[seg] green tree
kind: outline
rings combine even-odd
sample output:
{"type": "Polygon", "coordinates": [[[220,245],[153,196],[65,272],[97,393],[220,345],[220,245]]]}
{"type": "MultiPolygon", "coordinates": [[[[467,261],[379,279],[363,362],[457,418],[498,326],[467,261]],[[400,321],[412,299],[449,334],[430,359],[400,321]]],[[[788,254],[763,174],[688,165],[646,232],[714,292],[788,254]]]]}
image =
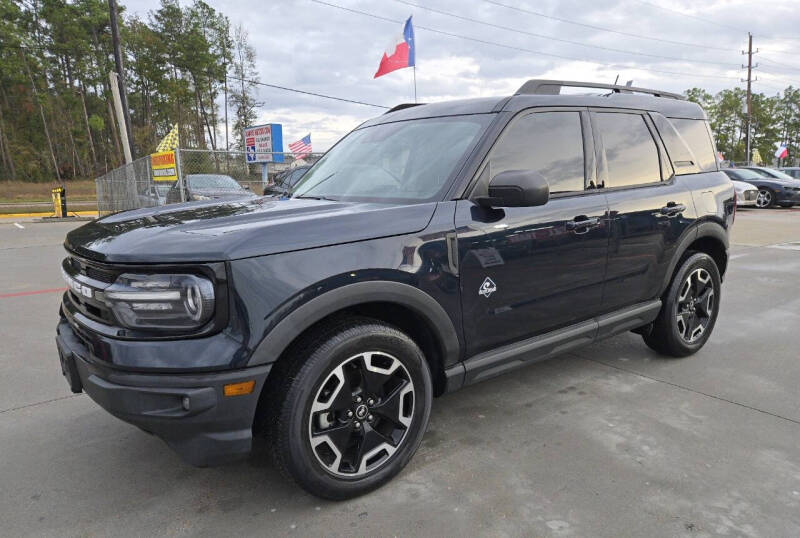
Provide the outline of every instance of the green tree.
{"type": "Polygon", "coordinates": [[[248,41],[247,31],[240,24],[235,27],[233,38],[232,71],[231,78],[233,82],[231,96],[231,102],[235,110],[235,118],[233,127],[235,135],[236,145],[240,150],[244,150],[243,129],[254,124],[257,119],[257,109],[264,104],[256,99],[256,91],[258,80],[258,76],[255,65],[255,51],[248,41]]]}

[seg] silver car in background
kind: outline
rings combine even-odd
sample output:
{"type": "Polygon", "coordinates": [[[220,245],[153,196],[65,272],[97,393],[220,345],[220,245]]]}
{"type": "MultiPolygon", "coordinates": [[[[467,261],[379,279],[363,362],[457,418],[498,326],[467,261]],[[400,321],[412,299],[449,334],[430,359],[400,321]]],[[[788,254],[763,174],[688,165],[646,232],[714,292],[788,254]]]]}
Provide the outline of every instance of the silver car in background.
{"type": "Polygon", "coordinates": [[[759,192],[757,188],[751,184],[743,181],[731,180],[733,184],[736,194],[736,203],[737,207],[755,207],[759,192]]]}

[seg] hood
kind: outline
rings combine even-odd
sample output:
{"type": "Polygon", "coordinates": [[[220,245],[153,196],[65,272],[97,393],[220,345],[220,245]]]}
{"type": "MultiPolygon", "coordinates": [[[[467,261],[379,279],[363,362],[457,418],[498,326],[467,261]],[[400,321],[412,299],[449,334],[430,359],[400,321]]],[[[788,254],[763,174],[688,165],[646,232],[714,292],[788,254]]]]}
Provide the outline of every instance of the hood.
{"type": "Polygon", "coordinates": [[[101,218],[69,232],[65,241],[65,247],[81,256],[99,261],[127,263],[169,263],[222,261],[325,246],[389,236],[419,232],[427,227],[437,203],[402,205],[257,197],[250,199],[193,202],[128,211],[101,218]]]}

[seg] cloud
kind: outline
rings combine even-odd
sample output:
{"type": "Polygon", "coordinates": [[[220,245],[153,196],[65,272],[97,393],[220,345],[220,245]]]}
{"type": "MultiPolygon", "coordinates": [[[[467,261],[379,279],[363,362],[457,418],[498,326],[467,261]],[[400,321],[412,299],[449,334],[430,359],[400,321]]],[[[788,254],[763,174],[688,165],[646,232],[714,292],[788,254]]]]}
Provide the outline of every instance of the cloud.
{"type": "MultiPolygon", "coordinates": [[[[746,48],[747,32],[740,26],[750,27],[763,62],[753,90],[773,93],[794,81],[797,87],[800,70],[792,70],[793,51],[800,51],[797,27],[796,6],[789,2],[773,2],[768,9],[760,2],[737,0],[717,0],[700,4],[692,0],[611,0],[603,2],[584,0],[499,1],[503,4],[579,23],[572,24],[504,7],[485,0],[407,0],[412,3],[498,26],[513,28],[521,32],[500,29],[415,7],[399,1],[325,0],[338,5],[400,21],[411,15],[416,26],[418,95],[425,101],[511,94],[528,78],[549,78],[606,82],[634,80],[634,84],[678,92],[698,85],[713,92],[740,84],[741,49],[746,48]],[[593,27],[699,45],[693,46],[643,39],[605,31],[593,27]],[[581,46],[520,33],[527,32],[590,45],[581,46]],[[485,43],[444,35],[423,28],[465,36],[485,43]],[[617,48],[623,53],[591,47],[617,48]]],[[[413,100],[412,70],[401,70],[376,79],[372,78],[388,40],[402,29],[402,22],[388,22],[304,0],[273,1],[244,3],[232,0],[206,0],[210,5],[247,29],[257,54],[257,67],[262,81],[387,106],[413,100]]],[[[261,87],[258,98],[266,103],[260,112],[260,121],[283,123],[286,144],[311,132],[315,150],[324,150],[362,121],[382,113],[382,109],[334,101],[261,87]]],[[[127,12],[143,15],[159,6],[155,0],[133,0],[126,2],[127,12]]]]}

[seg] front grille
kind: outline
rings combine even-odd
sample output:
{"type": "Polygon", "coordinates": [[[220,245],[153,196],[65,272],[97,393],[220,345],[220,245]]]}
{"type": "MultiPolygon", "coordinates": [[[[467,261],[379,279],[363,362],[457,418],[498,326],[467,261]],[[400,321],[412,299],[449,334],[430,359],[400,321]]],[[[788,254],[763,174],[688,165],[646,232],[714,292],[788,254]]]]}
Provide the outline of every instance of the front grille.
{"type": "Polygon", "coordinates": [[[72,256],[70,257],[68,262],[74,273],[86,276],[92,279],[109,284],[114,282],[118,274],[118,272],[92,263],[86,260],[72,256]]]}
{"type": "Polygon", "coordinates": [[[101,299],[103,290],[110,284],[114,282],[119,272],[110,268],[93,263],[81,258],[71,256],[65,260],[63,267],[66,273],[80,285],[77,290],[70,287],[68,297],[75,309],[91,319],[106,324],[114,324],[114,318],[111,311],[101,299]]]}

